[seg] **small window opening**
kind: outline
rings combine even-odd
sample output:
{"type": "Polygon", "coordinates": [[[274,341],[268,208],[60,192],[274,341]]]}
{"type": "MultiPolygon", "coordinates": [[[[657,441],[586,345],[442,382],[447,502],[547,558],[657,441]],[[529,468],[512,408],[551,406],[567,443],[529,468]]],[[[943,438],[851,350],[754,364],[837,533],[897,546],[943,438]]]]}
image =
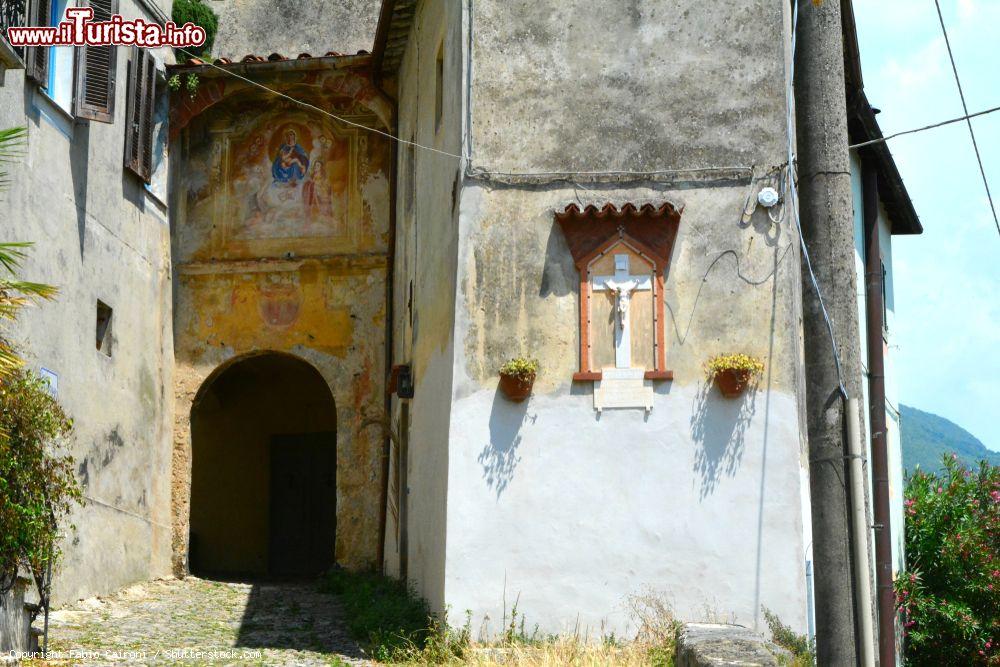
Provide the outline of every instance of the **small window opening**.
{"type": "Polygon", "coordinates": [[[96,309],[96,349],[110,357],[112,353],[112,321],[113,309],[98,299],[96,309]]]}
{"type": "Polygon", "coordinates": [[[443,93],[444,65],[443,42],[442,40],[437,53],[436,67],[435,100],[435,131],[440,129],[443,113],[443,93]]]}

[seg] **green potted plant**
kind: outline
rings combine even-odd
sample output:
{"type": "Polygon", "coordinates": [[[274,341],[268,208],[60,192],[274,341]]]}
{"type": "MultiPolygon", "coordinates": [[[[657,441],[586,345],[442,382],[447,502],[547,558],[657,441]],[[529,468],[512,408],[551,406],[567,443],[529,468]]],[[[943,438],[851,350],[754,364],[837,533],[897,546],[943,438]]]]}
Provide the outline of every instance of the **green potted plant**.
{"type": "Polygon", "coordinates": [[[722,395],[728,398],[735,398],[740,396],[749,384],[753,377],[763,372],[764,364],[762,360],[740,353],[716,355],[706,363],[706,369],[710,380],[713,380],[722,395]]]}
{"type": "Polygon", "coordinates": [[[529,396],[540,364],[537,359],[526,357],[515,357],[506,362],[499,370],[500,378],[499,386],[510,401],[521,402],[529,396]]]}

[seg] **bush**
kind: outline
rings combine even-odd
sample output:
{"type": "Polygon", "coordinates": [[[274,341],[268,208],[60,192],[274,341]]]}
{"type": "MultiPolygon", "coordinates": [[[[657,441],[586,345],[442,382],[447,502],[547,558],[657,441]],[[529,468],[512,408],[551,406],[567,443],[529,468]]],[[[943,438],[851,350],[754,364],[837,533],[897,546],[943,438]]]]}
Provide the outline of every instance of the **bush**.
{"type": "Polygon", "coordinates": [[[59,521],[82,496],[73,472],[72,457],[52,455],[50,449],[71,432],[72,424],[59,405],[48,393],[46,382],[21,367],[0,379],[0,587],[11,586],[19,567],[29,568],[44,598],[44,572],[60,556],[57,544],[59,521]]]}
{"type": "Polygon", "coordinates": [[[967,469],[952,456],[944,456],[944,470],[936,475],[918,471],[907,481],[905,506],[905,544],[908,569],[896,579],[896,597],[903,619],[907,665],[999,665],[1000,617],[1000,468],[981,461],[978,470],[967,469]]]}
{"type": "MultiPolygon", "coordinates": [[[[203,46],[187,49],[194,54],[198,54],[204,57],[210,57],[218,27],[218,20],[214,11],[199,0],[174,0],[172,11],[172,20],[176,25],[183,26],[187,21],[203,28],[207,34],[203,46]]],[[[190,56],[179,49],[175,51],[178,62],[185,62],[190,56]]]]}

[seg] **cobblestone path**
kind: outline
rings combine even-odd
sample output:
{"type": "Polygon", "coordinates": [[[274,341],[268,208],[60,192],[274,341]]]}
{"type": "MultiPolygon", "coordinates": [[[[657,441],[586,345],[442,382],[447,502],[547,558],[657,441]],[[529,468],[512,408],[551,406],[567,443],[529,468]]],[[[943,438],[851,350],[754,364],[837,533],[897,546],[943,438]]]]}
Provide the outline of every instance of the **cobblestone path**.
{"type": "MultiPolygon", "coordinates": [[[[50,660],[39,664],[58,665],[345,665],[366,664],[356,643],[352,641],[344,626],[342,609],[336,597],[318,592],[312,583],[269,583],[255,584],[218,582],[189,577],[183,580],[167,579],[138,584],[106,598],[85,600],[50,613],[49,638],[50,660]]],[[[41,615],[35,625],[41,626],[41,615]]]]}

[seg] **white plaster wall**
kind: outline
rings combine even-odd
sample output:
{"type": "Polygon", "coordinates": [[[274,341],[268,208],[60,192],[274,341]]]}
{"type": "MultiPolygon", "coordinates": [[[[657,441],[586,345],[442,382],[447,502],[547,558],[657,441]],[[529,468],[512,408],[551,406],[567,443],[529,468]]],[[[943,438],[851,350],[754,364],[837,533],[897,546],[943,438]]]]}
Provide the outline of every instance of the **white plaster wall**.
{"type": "Polygon", "coordinates": [[[767,606],[793,627],[805,626],[805,576],[802,556],[797,409],[794,397],[779,391],[759,391],[747,402],[727,400],[704,386],[660,386],[648,418],[641,410],[594,411],[589,389],[564,387],[554,394],[534,397],[522,405],[510,403],[497,391],[482,389],[456,401],[453,414],[449,472],[448,601],[455,622],[467,608],[475,611],[475,628],[488,617],[491,631],[502,630],[505,601],[508,616],[515,601],[530,630],[539,622],[542,632],[570,632],[579,629],[593,636],[636,629],[626,609],[626,597],[652,589],[662,593],[680,619],[718,618],[758,627],[760,605],[767,606]]]}
{"type": "MultiPolygon", "coordinates": [[[[676,186],[654,183],[495,185],[481,175],[460,182],[457,218],[452,163],[417,150],[416,251],[398,201],[397,271],[416,255],[414,344],[396,340],[397,364],[411,354],[417,385],[410,436],[410,579],[438,611],[447,607],[456,625],[472,610],[476,629],[499,632],[516,599],[529,631],[627,631],[625,598],[650,588],[660,591],[681,619],[711,617],[762,627],[761,604],[801,632],[806,627],[807,477],[801,412],[802,362],[797,241],[788,223],[772,225],[762,210],[741,224],[740,213],[752,189],[748,183],[714,182],[702,172],[676,186]],[[653,412],[608,412],[596,419],[590,385],[568,382],[578,363],[576,272],[552,213],[570,204],[666,201],[686,206],[667,284],[667,365],[678,379],[658,386],[653,412]],[[705,385],[702,364],[713,354],[737,351],[765,357],[769,371],[755,395],[742,401],[724,401],[705,385]],[[536,354],[544,365],[529,403],[515,406],[496,394],[496,367],[514,354],[536,354]]],[[[594,13],[586,3],[476,2],[473,17],[453,14],[459,3],[421,2],[399,78],[399,135],[456,152],[425,129],[432,84],[420,64],[436,37],[430,16],[446,7],[446,126],[461,128],[461,87],[469,74],[473,167],[515,172],[572,169],[692,169],[757,166],[757,175],[784,161],[786,148],[783,71],[787,56],[787,10],[781,4],[762,0],[734,10],[691,2],[611,3],[594,13]],[[458,59],[470,21],[474,28],[469,72],[458,59]],[[593,41],[611,23],[615,39],[593,41]]],[[[396,332],[402,332],[408,288],[396,272],[396,332]]]]}
{"type": "Polygon", "coordinates": [[[489,631],[498,632],[517,597],[529,630],[537,623],[546,633],[588,629],[593,635],[630,630],[625,598],[651,588],[661,593],[680,619],[724,619],[763,629],[762,604],[800,631],[806,630],[807,479],[797,396],[800,360],[795,239],[788,225],[770,226],[761,210],[745,225],[738,221],[750,185],[669,190],[645,187],[592,189],[467,187],[463,193],[460,235],[460,286],[455,339],[464,342],[464,354],[457,354],[449,452],[447,599],[454,623],[472,609],[477,629],[489,617],[489,631]],[[578,363],[576,271],[551,212],[575,200],[583,205],[607,197],[614,201],[673,201],[685,208],[665,288],[667,367],[675,372],[674,382],[658,384],[654,407],[648,418],[641,410],[607,411],[599,419],[593,409],[592,384],[568,382],[578,363]],[[752,398],[726,400],[706,384],[702,365],[712,354],[738,350],[763,358],[768,368],[752,398]],[[517,407],[496,392],[496,367],[514,353],[540,356],[542,367],[530,402],[517,407]]]}
{"type": "MultiPolygon", "coordinates": [[[[398,178],[396,252],[394,283],[394,340],[393,363],[411,365],[416,393],[410,404],[408,475],[406,527],[408,535],[408,579],[436,612],[445,610],[445,546],[447,537],[448,451],[454,357],[454,332],[460,160],[432,151],[398,146],[398,178]],[[415,179],[413,208],[408,212],[405,203],[409,163],[406,150],[412,150],[415,179]]],[[[398,134],[402,138],[455,155],[461,151],[463,58],[462,35],[462,4],[445,0],[428,0],[419,5],[399,74],[398,134]],[[435,93],[438,49],[442,42],[444,67],[443,111],[440,125],[435,120],[435,93]]],[[[400,561],[398,529],[387,524],[386,563],[389,572],[399,573],[400,561]]],[[[407,427],[399,422],[399,399],[393,398],[393,423],[398,432],[407,427]]]]}

